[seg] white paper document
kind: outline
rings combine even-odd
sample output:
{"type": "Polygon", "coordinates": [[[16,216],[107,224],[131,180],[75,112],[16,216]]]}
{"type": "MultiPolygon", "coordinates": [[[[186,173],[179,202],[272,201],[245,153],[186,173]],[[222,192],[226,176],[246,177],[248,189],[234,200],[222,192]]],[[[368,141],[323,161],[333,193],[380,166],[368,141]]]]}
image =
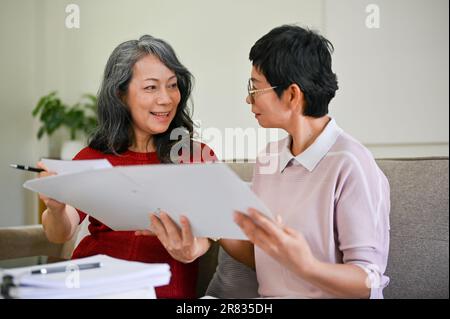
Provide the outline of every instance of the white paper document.
{"type": "Polygon", "coordinates": [[[60,160],[46,159],[42,159],[43,164],[51,171],[60,174],[64,174],[73,173],[90,170],[96,169],[109,168],[113,168],[109,161],[105,159],[91,160],[73,160],[75,161],[67,160],[60,160]]]}
{"type": "Polygon", "coordinates": [[[168,213],[177,224],[181,215],[188,216],[194,235],[201,237],[218,237],[236,239],[247,239],[245,235],[232,219],[234,210],[245,212],[252,206],[272,218],[270,211],[243,181],[225,163],[213,163],[211,164],[187,164],[179,165],[167,164],[128,166],[90,170],[76,173],[52,176],[27,181],[23,187],[70,205],[92,216],[114,230],[137,230],[149,228],[149,213],[155,212],[158,208],[168,213]]]}
{"type": "Polygon", "coordinates": [[[123,295],[131,295],[136,296],[137,293],[146,298],[155,298],[154,287],[168,285],[171,276],[169,264],[153,264],[122,260],[103,255],[95,256],[51,264],[3,270],[2,276],[12,276],[15,286],[9,288],[8,295],[14,298],[112,298],[123,295]],[[46,274],[32,274],[33,270],[51,269],[56,268],[63,268],[67,270],[46,274]],[[100,263],[101,267],[90,269],[83,269],[77,270],[77,266],[90,263],[100,263]]]}

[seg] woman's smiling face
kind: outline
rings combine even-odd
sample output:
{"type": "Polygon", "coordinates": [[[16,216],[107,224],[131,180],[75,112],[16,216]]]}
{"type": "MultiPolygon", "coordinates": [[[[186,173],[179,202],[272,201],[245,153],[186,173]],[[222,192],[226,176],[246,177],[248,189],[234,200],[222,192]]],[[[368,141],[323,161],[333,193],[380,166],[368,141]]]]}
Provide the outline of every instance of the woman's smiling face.
{"type": "Polygon", "coordinates": [[[171,70],[154,55],[149,54],[137,61],[133,67],[133,75],[128,87],[124,100],[128,106],[131,114],[135,136],[153,135],[163,133],[168,129],[171,122],[175,116],[181,97],[177,82],[176,74],[171,70]]]}

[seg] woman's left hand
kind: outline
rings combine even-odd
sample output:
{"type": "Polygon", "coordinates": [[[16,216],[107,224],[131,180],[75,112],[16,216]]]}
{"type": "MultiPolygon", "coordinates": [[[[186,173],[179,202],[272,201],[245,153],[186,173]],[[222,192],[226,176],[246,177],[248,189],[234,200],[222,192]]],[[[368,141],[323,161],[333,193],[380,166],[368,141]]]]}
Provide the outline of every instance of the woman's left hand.
{"type": "Polygon", "coordinates": [[[309,269],[313,266],[316,260],[311,252],[309,245],[302,234],[291,228],[282,225],[280,220],[274,222],[257,210],[250,208],[247,214],[236,211],[234,220],[244,232],[251,242],[260,248],[273,258],[298,275],[304,276],[309,269]]]}
{"type": "Polygon", "coordinates": [[[151,227],[152,231],[148,230],[136,231],[135,235],[156,235],[169,254],[175,259],[184,263],[189,263],[206,253],[210,246],[209,238],[198,238],[193,236],[189,221],[185,216],[181,216],[180,219],[181,229],[170,217],[166,212],[160,212],[159,217],[154,214],[150,214],[151,227]]]}

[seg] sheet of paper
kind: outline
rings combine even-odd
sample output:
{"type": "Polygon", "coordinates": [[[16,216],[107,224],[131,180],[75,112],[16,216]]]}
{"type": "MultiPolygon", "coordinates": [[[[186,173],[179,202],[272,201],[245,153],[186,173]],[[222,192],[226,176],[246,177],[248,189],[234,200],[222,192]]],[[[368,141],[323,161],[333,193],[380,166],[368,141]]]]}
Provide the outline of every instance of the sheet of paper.
{"type": "MultiPolygon", "coordinates": [[[[117,298],[131,294],[139,298],[157,298],[154,296],[154,290],[153,281],[143,278],[133,281],[125,281],[118,283],[100,285],[93,287],[84,287],[82,281],[80,276],[80,286],[73,286],[73,278],[69,277],[71,274],[65,274],[66,278],[68,281],[68,287],[64,288],[47,288],[31,286],[22,286],[10,288],[9,294],[14,298],[35,299],[51,299],[96,298],[117,298]]],[[[165,279],[164,285],[168,284],[169,279],[165,279]]],[[[73,275],[71,276],[77,278],[73,275]]]]}
{"type": "Polygon", "coordinates": [[[174,221],[178,222],[181,215],[187,216],[190,221],[193,232],[195,236],[218,237],[236,239],[246,239],[245,235],[233,220],[233,211],[238,210],[245,212],[252,206],[272,218],[270,211],[242,180],[225,164],[220,163],[212,164],[194,164],[172,165],[167,164],[117,167],[109,169],[86,171],[68,175],[60,175],[27,181],[23,186],[33,191],[40,192],[59,201],[69,204],[89,214],[114,230],[134,230],[145,229],[149,227],[149,213],[155,212],[158,208],[168,212],[174,221]]]}
{"type": "Polygon", "coordinates": [[[98,169],[109,168],[113,168],[109,161],[105,159],[91,160],[75,160],[77,161],[64,160],[42,159],[43,164],[51,171],[60,174],[75,173],[83,171],[98,169]]]}

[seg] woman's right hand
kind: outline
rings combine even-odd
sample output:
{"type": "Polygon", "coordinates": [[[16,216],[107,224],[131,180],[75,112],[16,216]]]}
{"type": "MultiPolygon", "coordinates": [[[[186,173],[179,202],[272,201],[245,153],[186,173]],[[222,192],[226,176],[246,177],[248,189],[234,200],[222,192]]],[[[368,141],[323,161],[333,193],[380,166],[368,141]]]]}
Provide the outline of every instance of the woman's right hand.
{"type": "Polygon", "coordinates": [[[190,263],[207,252],[211,244],[208,238],[202,237],[194,237],[189,221],[186,216],[181,216],[180,220],[181,228],[176,224],[166,212],[160,212],[159,217],[155,214],[150,214],[151,230],[144,230],[136,231],[134,235],[142,235],[149,236],[156,235],[169,254],[175,259],[183,263],[190,263]]]}
{"type": "MultiPolygon", "coordinates": [[[[43,194],[39,193],[39,198],[43,201],[47,208],[52,214],[56,214],[61,213],[63,212],[65,208],[65,204],[48,197],[43,194]]],[[[38,162],[36,166],[45,170],[44,172],[39,173],[39,178],[45,177],[47,176],[56,175],[56,173],[54,172],[50,172],[46,166],[41,162],[38,162]]]]}

